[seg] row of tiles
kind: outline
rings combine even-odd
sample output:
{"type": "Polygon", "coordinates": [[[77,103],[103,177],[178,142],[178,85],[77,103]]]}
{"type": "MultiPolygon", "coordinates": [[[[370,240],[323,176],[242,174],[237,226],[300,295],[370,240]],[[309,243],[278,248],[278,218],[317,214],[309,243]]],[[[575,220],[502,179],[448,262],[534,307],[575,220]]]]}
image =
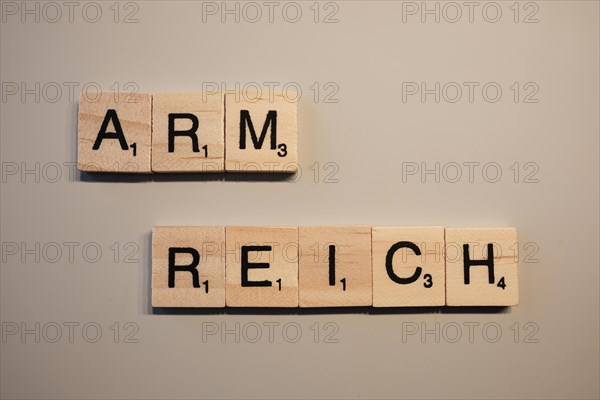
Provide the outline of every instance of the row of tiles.
{"type": "Polygon", "coordinates": [[[518,274],[517,233],[514,228],[375,227],[359,226],[307,227],[213,227],[155,226],[152,235],[152,306],[157,307],[332,307],[356,306],[394,307],[437,306],[512,306],[518,304],[518,274]]]}
{"type": "Polygon", "coordinates": [[[292,173],[297,171],[297,104],[281,92],[245,99],[237,94],[209,93],[179,93],[131,94],[101,93],[92,97],[84,93],[80,97],[78,119],[78,170],[96,172],[148,173],[157,172],[277,172],[292,173]]]}

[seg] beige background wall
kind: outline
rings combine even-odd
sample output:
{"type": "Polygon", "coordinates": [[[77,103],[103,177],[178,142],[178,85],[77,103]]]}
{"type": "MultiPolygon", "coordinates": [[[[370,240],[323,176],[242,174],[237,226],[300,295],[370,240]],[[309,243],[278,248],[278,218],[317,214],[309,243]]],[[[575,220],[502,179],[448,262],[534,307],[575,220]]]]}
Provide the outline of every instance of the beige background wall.
{"type": "Polygon", "coordinates": [[[431,13],[421,20],[421,2],[385,1],[238,3],[239,23],[233,14],[221,21],[222,2],[164,1],[46,3],[26,2],[39,15],[23,13],[23,3],[3,1],[0,45],[2,93],[0,130],[2,167],[1,206],[1,396],[9,398],[599,398],[599,371],[599,5],[597,1],[474,2],[472,17],[464,3],[426,2],[428,9],[439,8],[439,23],[431,13]],[[306,312],[153,313],[149,306],[151,227],[156,224],[219,225],[306,225],[362,224],[373,225],[516,226],[520,232],[520,306],[500,312],[472,309],[306,312]],[[216,84],[235,90],[237,84],[252,90],[252,82],[300,88],[299,120],[301,173],[290,182],[238,177],[163,177],[152,179],[72,174],[75,162],[77,97],[82,88],[127,91],[198,91],[216,84]],[[440,83],[440,99],[408,94],[423,82],[431,89],[440,83]],[[415,168],[436,170],[440,174],[410,174],[415,168]],[[453,104],[459,86],[463,95],[453,104]],[[502,95],[494,102],[498,86],[502,95]]]}

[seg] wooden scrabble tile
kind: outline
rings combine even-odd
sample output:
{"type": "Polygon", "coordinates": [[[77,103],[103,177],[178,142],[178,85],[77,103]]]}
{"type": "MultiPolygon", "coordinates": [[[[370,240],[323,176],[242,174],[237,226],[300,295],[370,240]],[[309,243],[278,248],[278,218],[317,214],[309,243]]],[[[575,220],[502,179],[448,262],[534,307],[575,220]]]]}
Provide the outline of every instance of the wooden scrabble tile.
{"type": "Polygon", "coordinates": [[[222,93],[159,93],[153,95],[152,108],[152,171],[157,172],[224,172],[224,97],[222,93]]]}
{"type": "Polygon", "coordinates": [[[298,307],[298,228],[294,227],[226,227],[226,306],[231,307],[298,307]]]}
{"type": "Polygon", "coordinates": [[[515,228],[447,228],[446,233],[446,300],[448,306],[512,306],[518,304],[518,274],[517,233],[515,228]]]}
{"type": "Polygon", "coordinates": [[[438,306],[445,305],[444,227],[373,227],[372,232],[373,283],[373,306],[380,307],[438,306]]]}
{"type": "Polygon", "coordinates": [[[266,93],[261,97],[256,96],[256,101],[244,100],[244,96],[229,93],[225,95],[226,122],[225,126],[226,138],[226,171],[255,172],[283,172],[292,173],[297,171],[297,103],[291,101],[289,96],[285,96],[281,93],[266,93]]]}
{"type": "Polygon", "coordinates": [[[101,93],[95,97],[83,93],[80,97],[78,119],[78,150],[77,161],[78,169],[82,171],[106,172],[151,173],[151,96],[147,94],[129,94],[101,93]]]}
{"type": "Polygon", "coordinates": [[[371,232],[371,228],[360,226],[349,226],[345,227],[299,227],[299,307],[372,306],[371,232]]]}
{"type": "Polygon", "coordinates": [[[157,226],[153,228],[152,239],[152,307],[225,307],[225,265],[223,252],[225,248],[225,227],[191,227],[157,226]]]}

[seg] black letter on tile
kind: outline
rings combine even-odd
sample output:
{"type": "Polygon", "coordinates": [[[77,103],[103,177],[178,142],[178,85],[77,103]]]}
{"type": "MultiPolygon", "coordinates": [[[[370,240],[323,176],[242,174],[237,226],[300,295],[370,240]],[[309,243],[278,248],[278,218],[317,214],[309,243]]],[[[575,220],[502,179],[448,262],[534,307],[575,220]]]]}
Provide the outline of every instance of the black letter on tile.
{"type": "Polygon", "coordinates": [[[330,245],[329,248],[329,285],[331,286],[335,286],[336,282],[335,275],[335,251],[336,249],[334,245],[330,245]]]}
{"type": "Polygon", "coordinates": [[[270,149],[276,149],[277,142],[276,138],[277,122],[277,111],[273,110],[268,111],[261,133],[260,138],[257,138],[255,130],[248,110],[240,110],[240,149],[246,149],[246,125],[248,126],[253,144],[255,149],[261,149],[266,136],[267,131],[271,126],[270,145],[270,149]]]}
{"type": "Polygon", "coordinates": [[[122,150],[128,150],[129,148],[124,135],[119,119],[117,115],[116,110],[112,109],[108,109],[98,134],[92,149],[97,151],[100,147],[102,140],[107,139],[118,139],[122,150]],[[115,132],[107,132],[108,124],[112,120],[115,132]]]}
{"type": "Polygon", "coordinates": [[[389,276],[395,283],[402,284],[410,284],[416,281],[420,276],[422,271],[422,267],[417,267],[414,273],[411,277],[406,278],[402,278],[396,275],[393,269],[393,263],[392,263],[395,252],[401,248],[408,248],[412,250],[416,255],[421,255],[419,247],[415,244],[411,242],[407,241],[401,241],[393,245],[388,251],[386,258],[386,266],[387,272],[389,276]]]}
{"type": "Polygon", "coordinates": [[[464,284],[470,284],[470,266],[488,266],[488,278],[489,284],[493,284],[495,282],[494,271],[494,254],[493,247],[492,243],[488,243],[487,246],[488,258],[481,260],[471,260],[469,256],[469,244],[463,244],[464,275],[464,284]]]}
{"type": "Polygon", "coordinates": [[[193,288],[200,288],[199,275],[197,268],[200,261],[200,254],[196,249],[188,247],[170,247],[168,257],[168,288],[175,288],[175,272],[184,271],[191,272],[193,279],[193,288]],[[190,254],[193,259],[191,264],[182,266],[178,265],[175,265],[175,258],[176,254],[190,254]]]}
{"type": "Polygon", "coordinates": [[[199,122],[197,116],[193,114],[187,113],[170,113],[168,116],[168,152],[170,153],[174,152],[174,142],[175,136],[189,136],[192,140],[192,144],[193,152],[200,152],[199,148],[198,139],[196,132],[199,126],[199,122]],[[191,120],[192,124],[192,128],[188,130],[178,131],[175,130],[175,119],[187,119],[191,120]]]}
{"type": "Polygon", "coordinates": [[[248,269],[253,268],[269,268],[269,263],[252,263],[248,262],[248,253],[252,251],[271,251],[273,246],[241,246],[241,260],[242,264],[241,277],[241,287],[268,287],[272,286],[272,282],[268,280],[260,281],[248,281],[248,269]]]}

